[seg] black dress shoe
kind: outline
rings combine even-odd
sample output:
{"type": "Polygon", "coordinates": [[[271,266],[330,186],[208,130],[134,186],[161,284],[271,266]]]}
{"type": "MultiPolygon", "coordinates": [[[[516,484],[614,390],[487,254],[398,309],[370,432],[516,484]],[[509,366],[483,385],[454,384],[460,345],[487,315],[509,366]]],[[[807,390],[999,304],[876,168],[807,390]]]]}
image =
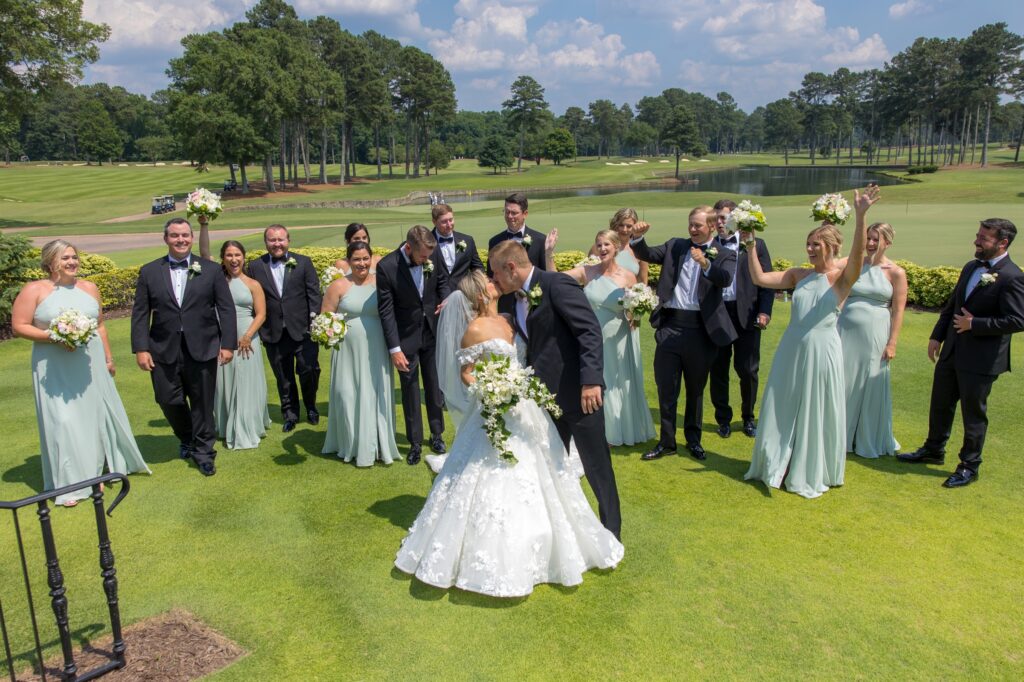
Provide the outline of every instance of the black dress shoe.
{"type": "Polygon", "coordinates": [[[192,453],[190,447],[184,444],[179,444],[179,457],[183,460],[187,460],[191,458],[192,453]]]}
{"type": "Polygon", "coordinates": [[[650,461],[658,459],[664,456],[676,454],[676,449],[673,447],[668,447],[659,443],[655,448],[645,453],[640,458],[645,461],[650,461]]]}
{"type": "Polygon", "coordinates": [[[967,469],[958,469],[942,483],[943,487],[950,488],[954,488],[963,487],[972,483],[978,478],[978,473],[967,469]]]}
{"type": "Polygon", "coordinates": [[[720,424],[717,430],[717,434],[722,438],[729,438],[732,432],[730,424],[720,424]]]}
{"type": "Polygon", "coordinates": [[[419,463],[421,459],[421,445],[416,445],[411,448],[408,455],[406,460],[408,465],[415,465],[419,463]]]}
{"type": "Polygon", "coordinates": [[[318,425],[320,418],[319,412],[315,409],[311,409],[307,411],[307,418],[308,422],[312,425],[318,425]]]}
{"type": "Polygon", "coordinates": [[[437,454],[444,454],[447,452],[445,443],[441,435],[431,437],[430,446],[433,452],[437,454]]]}
{"type": "Polygon", "coordinates": [[[899,461],[910,463],[944,464],[944,451],[937,452],[923,447],[911,453],[897,454],[896,457],[899,461]]]}
{"type": "Polygon", "coordinates": [[[743,432],[745,436],[752,438],[756,437],[756,427],[754,421],[748,420],[743,422],[743,432]]]}
{"type": "Polygon", "coordinates": [[[205,462],[199,465],[199,469],[202,474],[207,477],[212,476],[216,473],[216,469],[213,462],[205,462]]]}
{"type": "Polygon", "coordinates": [[[282,430],[285,433],[293,431],[296,427],[296,420],[286,419],[284,422],[282,430]]]}
{"type": "Polygon", "coordinates": [[[702,461],[706,459],[706,454],[703,448],[700,443],[690,443],[686,445],[687,448],[695,459],[702,461]]]}

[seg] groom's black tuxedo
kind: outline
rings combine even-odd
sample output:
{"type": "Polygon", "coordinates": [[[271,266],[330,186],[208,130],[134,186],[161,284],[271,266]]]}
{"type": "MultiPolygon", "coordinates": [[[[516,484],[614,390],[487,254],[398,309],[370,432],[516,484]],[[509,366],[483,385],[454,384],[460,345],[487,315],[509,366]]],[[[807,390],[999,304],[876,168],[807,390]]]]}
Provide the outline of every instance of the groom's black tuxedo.
{"type": "Polygon", "coordinates": [[[237,335],[234,306],[228,285],[219,264],[192,255],[189,262],[202,268],[198,274],[189,269],[180,307],[174,294],[168,258],[163,257],[145,265],[140,269],[132,312],[131,329],[132,353],[149,352],[155,365],[151,375],[156,400],[181,444],[190,450],[196,463],[213,462],[216,434],[213,413],[218,354],[220,349],[237,349],[237,335]]]}
{"type": "MultiPolygon", "coordinates": [[[[526,317],[527,361],[536,375],[556,397],[557,402],[564,412],[555,422],[567,450],[571,439],[575,440],[587,478],[597,498],[601,523],[618,537],[621,530],[621,518],[617,489],[605,432],[603,407],[588,415],[583,412],[581,404],[582,385],[603,385],[603,343],[600,325],[581,287],[566,274],[548,272],[535,268],[525,286],[528,292],[537,285],[541,291],[539,301],[530,307],[526,317]]],[[[518,328],[518,320],[514,303],[510,312],[518,328]]]]}
{"type": "Polygon", "coordinates": [[[449,280],[449,286],[452,291],[456,289],[459,281],[474,270],[483,270],[484,266],[480,258],[474,239],[469,235],[455,231],[452,235],[454,242],[454,261],[452,267],[448,268],[442,252],[441,236],[436,229],[432,231],[438,243],[435,252],[437,264],[444,268],[449,280]],[[459,248],[460,242],[466,245],[464,249],[459,248]]]}
{"type": "Polygon", "coordinates": [[[295,267],[285,266],[282,290],[279,294],[272,272],[271,254],[266,254],[248,264],[249,275],[261,285],[266,299],[266,319],[259,331],[277,384],[283,420],[298,422],[299,392],[300,386],[304,406],[309,410],[315,410],[320,370],[318,359],[319,348],[309,337],[310,319],[320,312],[322,299],[319,279],[311,259],[304,255],[288,252],[286,258],[295,258],[295,267]],[[297,373],[299,386],[295,386],[297,373]]]}
{"type": "Polygon", "coordinates": [[[419,447],[423,438],[419,378],[421,372],[425,391],[429,426],[432,437],[443,435],[444,429],[442,410],[443,400],[438,381],[435,358],[437,306],[450,294],[447,271],[436,247],[430,261],[433,265],[433,273],[423,273],[421,295],[415,284],[410,267],[403,252],[404,245],[379,260],[376,270],[379,314],[388,350],[400,348],[408,361],[409,371],[399,373],[407,438],[413,447],[419,447]]]}
{"type": "MultiPolygon", "coordinates": [[[[533,266],[541,270],[546,270],[545,249],[545,245],[546,235],[534,229],[524,225],[522,233],[530,239],[530,245],[523,245],[527,252],[530,261],[533,266]]],[[[489,251],[499,244],[503,242],[514,238],[512,234],[506,229],[493,236],[488,243],[488,249],[489,251]]],[[[488,262],[487,271],[489,278],[493,273],[488,262]]]]}
{"type": "Polygon", "coordinates": [[[711,366],[720,347],[732,343],[737,335],[722,299],[722,291],[731,283],[736,262],[736,254],[723,246],[716,238],[708,245],[718,250],[706,273],[698,273],[694,292],[690,292],[690,283],[686,284],[687,291],[695,298],[698,310],[674,309],[671,305],[692,245],[691,239],[674,238],[660,246],[650,247],[643,238],[631,245],[637,259],[662,265],[657,291],[660,303],[650,318],[656,330],[655,375],[658,390],[661,434],[660,445],[673,451],[676,447],[676,413],[682,378],[686,390],[684,430],[687,445],[699,445],[701,440],[704,392],[711,366]]]}
{"type": "Polygon", "coordinates": [[[987,271],[997,277],[991,284],[978,284],[967,296],[967,285],[975,271],[984,266],[973,260],[963,268],[954,291],[941,312],[930,338],[942,344],[934,374],[930,407],[929,434],[924,447],[934,452],[943,451],[950,434],[957,403],[960,403],[964,426],[964,439],[960,453],[961,467],[977,472],[987,429],[986,402],[992,385],[1001,373],[1010,371],[1010,335],[1024,329],[1024,274],[1008,255],[987,271]],[[961,313],[961,308],[966,308],[974,318],[969,331],[959,334],[953,323],[953,315],[961,313]]]}

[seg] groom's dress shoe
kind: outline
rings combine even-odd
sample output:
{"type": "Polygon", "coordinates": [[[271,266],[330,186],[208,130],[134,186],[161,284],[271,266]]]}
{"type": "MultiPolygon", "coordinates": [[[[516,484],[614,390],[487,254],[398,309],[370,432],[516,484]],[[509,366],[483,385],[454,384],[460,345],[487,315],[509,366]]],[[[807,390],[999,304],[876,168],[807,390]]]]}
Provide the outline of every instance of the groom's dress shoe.
{"type": "Polygon", "coordinates": [[[756,437],[756,426],[753,420],[744,421],[743,428],[743,433],[748,437],[752,438],[756,437]]]}
{"type": "Polygon", "coordinates": [[[201,464],[200,463],[199,468],[202,474],[207,477],[212,476],[216,473],[216,469],[213,462],[205,462],[201,464]]]}
{"type": "Polygon", "coordinates": [[[960,469],[956,471],[943,482],[943,487],[952,488],[964,487],[974,482],[978,477],[978,473],[967,469],[960,469]]]}
{"type": "Polygon", "coordinates": [[[687,448],[695,459],[702,461],[706,460],[706,454],[704,449],[700,443],[688,443],[686,446],[687,448]]]}
{"type": "Polygon", "coordinates": [[[430,443],[431,450],[437,454],[445,454],[447,450],[442,436],[438,435],[436,436],[432,436],[430,443]]]}
{"type": "Polygon", "coordinates": [[[417,444],[411,447],[408,455],[406,460],[409,465],[415,465],[419,463],[421,459],[421,446],[417,444]]]}
{"type": "Polygon", "coordinates": [[[283,425],[282,431],[286,433],[293,431],[296,427],[296,420],[286,419],[283,425]]]}
{"type": "Polygon", "coordinates": [[[640,458],[645,461],[650,461],[655,460],[667,455],[672,455],[676,453],[676,448],[670,448],[659,443],[655,448],[645,453],[640,458]]]}
{"type": "Polygon", "coordinates": [[[179,457],[183,460],[188,460],[191,456],[191,448],[184,444],[179,444],[179,457]]]}
{"type": "Polygon", "coordinates": [[[308,422],[312,425],[318,425],[320,420],[320,416],[319,412],[315,409],[309,409],[307,412],[307,418],[308,422]]]}
{"type": "Polygon", "coordinates": [[[717,430],[717,434],[722,438],[729,438],[732,432],[730,424],[720,424],[717,430]]]}
{"type": "Polygon", "coordinates": [[[938,450],[938,452],[922,447],[912,453],[897,454],[896,458],[900,461],[910,463],[944,464],[944,452],[938,450]]]}

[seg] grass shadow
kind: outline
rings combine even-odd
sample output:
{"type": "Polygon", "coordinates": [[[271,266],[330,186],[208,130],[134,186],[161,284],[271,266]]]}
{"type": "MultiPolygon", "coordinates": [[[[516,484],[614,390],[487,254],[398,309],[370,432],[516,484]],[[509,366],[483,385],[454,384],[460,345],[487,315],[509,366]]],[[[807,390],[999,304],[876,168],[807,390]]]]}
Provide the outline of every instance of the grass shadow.
{"type": "Polygon", "coordinates": [[[282,441],[282,446],[285,452],[274,456],[273,460],[277,465],[290,466],[303,463],[311,456],[320,456],[320,451],[323,439],[323,432],[309,429],[297,429],[289,433],[282,441]]]}
{"type": "Polygon", "coordinates": [[[387,520],[392,524],[405,530],[410,527],[427,499],[423,496],[406,494],[387,499],[377,500],[365,510],[380,518],[387,520]]]}
{"type": "MultiPolygon", "coordinates": [[[[414,576],[405,573],[396,567],[392,567],[391,576],[396,580],[409,582],[409,593],[415,600],[432,602],[440,601],[447,597],[449,603],[459,606],[467,606],[486,609],[502,609],[515,607],[526,602],[529,596],[515,597],[494,597],[464,590],[457,588],[440,588],[423,582],[414,576]]],[[[575,591],[576,587],[571,587],[551,585],[562,592],[570,594],[575,591]]]]}
{"type": "Polygon", "coordinates": [[[854,463],[877,472],[886,474],[903,475],[911,474],[947,478],[953,471],[933,468],[937,466],[949,466],[947,465],[926,465],[901,462],[894,457],[887,456],[876,458],[868,458],[860,457],[852,453],[847,453],[847,463],[854,463]]]}
{"type": "Polygon", "coordinates": [[[0,229],[9,228],[43,227],[49,227],[54,224],[50,222],[37,220],[30,221],[7,219],[0,218],[0,229]]]}
{"type": "MultiPolygon", "coordinates": [[[[107,630],[109,626],[102,623],[91,623],[91,624],[79,627],[69,633],[79,651],[83,653],[91,647],[91,641],[99,634],[107,630]]],[[[22,652],[12,653],[12,661],[26,667],[30,666],[32,671],[37,673],[46,661],[39,661],[35,648],[22,652]]],[[[57,647],[60,641],[58,637],[46,642],[41,642],[43,652],[49,651],[57,647]]],[[[51,619],[49,623],[41,622],[39,626],[43,629],[51,626],[55,627],[51,619]]],[[[48,668],[47,673],[51,674],[55,671],[48,668]]],[[[87,672],[80,669],[79,674],[87,672]]]]}
{"type": "MultiPolygon", "coordinates": [[[[168,431],[167,435],[136,435],[136,442],[147,464],[164,463],[180,460],[179,443],[176,437],[168,431]]],[[[162,423],[166,426],[166,422],[162,423]]]]}
{"type": "Polygon", "coordinates": [[[3,481],[11,483],[19,483],[24,484],[37,493],[43,491],[42,467],[41,462],[41,455],[38,454],[27,457],[23,463],[3,472],[2,477],[3,481]]]}

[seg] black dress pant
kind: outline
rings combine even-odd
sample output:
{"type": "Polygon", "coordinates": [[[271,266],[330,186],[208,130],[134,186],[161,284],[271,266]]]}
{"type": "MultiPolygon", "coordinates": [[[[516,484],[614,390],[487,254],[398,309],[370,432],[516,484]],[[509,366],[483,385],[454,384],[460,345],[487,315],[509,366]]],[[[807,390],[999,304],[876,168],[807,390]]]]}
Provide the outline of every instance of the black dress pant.
{"type": "Polygon", "coordinates": [[[603,407],[593,413],[588,415],[578,412],[566,412],[555,423],[566,450],[568,452],[571,439],[575,441],[587,480],[593,491],[598,503],[599,517],[603,526],[620,539],[621,519],[620,505],[610,452],[605,435],[603,407]]]}
{"type": "Polygon", "coordinates": [[[178,356],[173,363],[155,362],[151,375],[156,400],[179,442],[189,449],[196,464],[213,461],[215,457],[216,429],[213,411],[214,407],[217,370],[217,358],[198,362],[191,357],[182,337],[178,356]]]}
{"type": "Polygon", "coordinates": [[[704,327],[698,311],[673,311],[662,309],[664,322],[655,334],[656,345],[654,368],[659,404],[661,436],[660,445],[675,450],[676,412],[682,382],[685,388],[684,432],[686,444],[699,444],[701,440],[704,391],[717,350],[704,327]]]}
{"type": "Polygon", "coordinates": [[[316,401],[320,372],[318,360],[319,347],[305,334],[300,341],[296,341],[284,332],[277,343],[265,343],[268,359],[276,380],[283,420],[299,422],[299,389],[301,388],[303,402],[307,410],[316,409],[316,401]],[[299,379],[296,383],[296,373],[299,379]]]}
{"type": "Polygon", "coordinates": [[[434,343],[432,338],[430,344],[425,344],[416,354],[405,354],[409,365],[409,372],[398,372],[401,387],[406,437],[411,445],[418,446],[423,442],[423,430],[421,408],[421,392],[419,380],[422,375],[423,389],[425,394],[429,428],[432,438],[442,436],[444,431],[443,414],[443,399],[439,384],[436,365],[434,343]]]}
{"type": "Polygon", "coordinates": [[[949,439],[957,403],[960,405],[964,429],[963,443],[959,455],[961,463],[958,467],[977,472],[982,460],[981,455],[987,430],[987,399],[997,375],[978,374],[956,370],[951,359],[938,361],[934,373],[929,416],[929,432],[924,447],[935,452],[943,452],[949,439]]]}
{"type": "Polygon", "coordinates": [[[736,311],[736,303],[728,300],[725,305],[738,336],[732,344],[718,348],[716,357],[711,369],[710,378],[710,397],[715,410],[715,419],[718,424],[731,424],[733,417],[733,410],[729,403],[730,365],[731,360],[739,381],[741,400],[741,418],[745,422],[754,420],[754,409],[759,382],[759,358],[761,330],[752,324],[747,330],[741,327],[736,311]]]}

